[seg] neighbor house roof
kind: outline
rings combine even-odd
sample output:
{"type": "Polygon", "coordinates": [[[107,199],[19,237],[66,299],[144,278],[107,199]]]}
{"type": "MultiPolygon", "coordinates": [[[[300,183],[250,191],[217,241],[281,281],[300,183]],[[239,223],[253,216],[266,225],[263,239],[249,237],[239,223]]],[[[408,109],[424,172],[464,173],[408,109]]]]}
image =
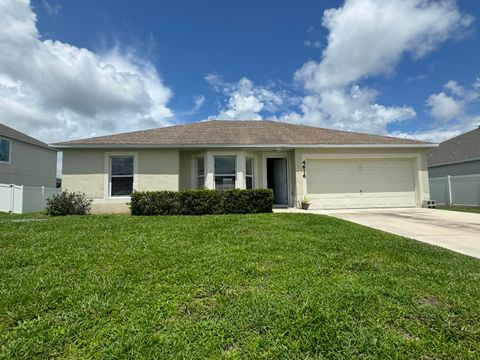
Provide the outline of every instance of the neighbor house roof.
{"type": "Polygon", "coordinates": [[[439,144],[437,148],[430,150],[428,154],[428,162],[429,166],[433,166],[438,165],[480,159],[480,128],[468,132],[448,140],[439,144]]]}
{"type": "Polygon", "coordinates": [[[54,150],[47,144],[30,136],[16,130],[5,125],[0,123],[0,136],[20,141],[25,143],[34,145],[52,150],[54,150]]]}
{"type": "Polygon", "coordinates": [[[211,120],[188,124],[110,135],[70,141],[53,144],[57,147],[86,147],[124,145],[147,147],[148,146],[206,146],[285,146],[304,145],[308,146],[317,145],[394,145],[427,146],[431,144],[415,140],[342,131],[308,126],[298,125],[275,121],[243,120],[239,121],[225,120],[211,120]]]}

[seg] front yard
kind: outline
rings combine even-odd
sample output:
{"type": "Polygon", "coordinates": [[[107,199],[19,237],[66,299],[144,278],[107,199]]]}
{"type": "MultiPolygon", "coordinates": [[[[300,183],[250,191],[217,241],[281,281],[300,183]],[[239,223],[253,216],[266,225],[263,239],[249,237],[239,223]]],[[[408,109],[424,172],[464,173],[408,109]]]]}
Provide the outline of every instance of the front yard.
{"type": "Polygon", "coordinates": [[[18,222],[7,216],[0,216],[0,358],[111,358],[126,357],[165,358],[354,358],[358,357],[431,359],[436,358],[472,358],[480,355],[480,262],[458,254],[340,220],[316,215],[290,214],[265,214],[259,215],[183,217],[85,216],[18,222]]]}

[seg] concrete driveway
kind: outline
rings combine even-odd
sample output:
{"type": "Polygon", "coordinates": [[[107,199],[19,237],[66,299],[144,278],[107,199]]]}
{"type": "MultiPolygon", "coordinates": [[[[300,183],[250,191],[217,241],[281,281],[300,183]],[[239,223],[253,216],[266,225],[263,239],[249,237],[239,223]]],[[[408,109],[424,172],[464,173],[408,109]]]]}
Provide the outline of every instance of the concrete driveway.
{"type": "Polygon", "coordinates": [[[415,208],[409,208],[407,209],[373,209],[351,210],[317,210],[307,211],[310,213],[315,213],[324,214],[399,235],[452,250],[473,257],[480,258],[480,214],[442,210],[415,208]]]}

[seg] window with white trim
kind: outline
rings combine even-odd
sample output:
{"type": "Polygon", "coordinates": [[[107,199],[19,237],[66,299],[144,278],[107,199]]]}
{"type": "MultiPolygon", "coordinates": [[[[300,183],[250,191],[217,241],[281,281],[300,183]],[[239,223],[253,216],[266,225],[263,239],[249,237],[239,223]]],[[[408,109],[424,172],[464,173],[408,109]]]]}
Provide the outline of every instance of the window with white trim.
{"type": "Polygon", "coordinates": [[[246,157],[245,176],[245,181],[246,189],[254,189],[254,170],[253,172],[254,166],[254,158],[252,157],[246,157]]]}
{"type": "Polygon", "coordinates": [[[10,162],[10,152],[11,140],[9,139],[4,138],[0,138],[0,162],[10,162]]]}
{"type": "Polygon", "coordinates": [[[133,191],[133,184],[134,174],[133,170],[134,158],[133,156],[112,156],[110,159],[111,168],[110,183],[110,197],[125,196],[130,196],[133,191]]]}
{"type": "Polygon", "coordinates": [[[203,155],[202,157],[197,157],[197,189],[204,189],[205,185],[205,163],[203,155]]]}
{"type": "Polygon", "coordinates": [[[215,190],[225,190],[234,189],[236,185],[236,156],[215,156],[214,159],[214,168],[215,190]]]}

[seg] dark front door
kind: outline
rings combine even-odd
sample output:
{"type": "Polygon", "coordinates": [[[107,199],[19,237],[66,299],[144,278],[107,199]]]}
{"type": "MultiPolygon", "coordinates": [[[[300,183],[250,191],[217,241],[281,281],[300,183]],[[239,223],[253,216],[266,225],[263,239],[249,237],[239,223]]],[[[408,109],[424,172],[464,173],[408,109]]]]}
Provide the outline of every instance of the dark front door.
{"type": "Polygon", "coordinates": [[[267,187],[273,190],[274,194],[274,203],[284,205],[288,204],[287,167],[287,158],[267,158],[267,187]]]}

